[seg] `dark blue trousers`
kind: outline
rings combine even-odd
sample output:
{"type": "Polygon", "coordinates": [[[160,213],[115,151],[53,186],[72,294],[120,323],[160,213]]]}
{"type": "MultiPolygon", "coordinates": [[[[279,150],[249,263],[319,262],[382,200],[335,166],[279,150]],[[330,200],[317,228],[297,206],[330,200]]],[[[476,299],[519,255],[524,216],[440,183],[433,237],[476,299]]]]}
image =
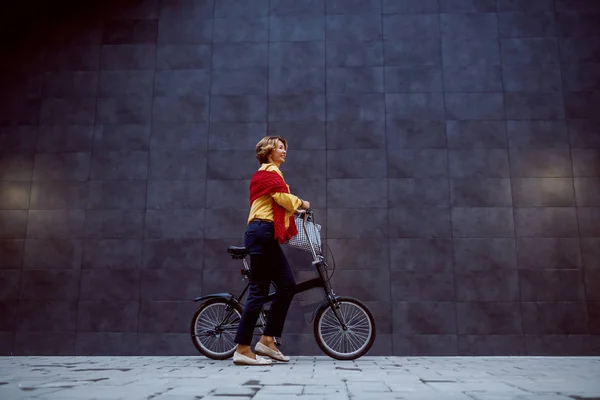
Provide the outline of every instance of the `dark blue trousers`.
{"type": "Polygon", "coordinates": [[[250,258],[250,284],[248,296],[235,339],[236,344],[250,345],[252,340],[253,332],[262,307],[266,303],[269,292],[270,282],[274,283],[276,287],[276,294],[269,311],[264,332],[265,336],[281,337],[288,310],[294,295],[295,282],[293,274],[286,257],[279,244],[274,238],[274,228],[273,223],[264,221],[253,221],[248,226],[245,233],[245,247],[249,250],[250,258]]]}

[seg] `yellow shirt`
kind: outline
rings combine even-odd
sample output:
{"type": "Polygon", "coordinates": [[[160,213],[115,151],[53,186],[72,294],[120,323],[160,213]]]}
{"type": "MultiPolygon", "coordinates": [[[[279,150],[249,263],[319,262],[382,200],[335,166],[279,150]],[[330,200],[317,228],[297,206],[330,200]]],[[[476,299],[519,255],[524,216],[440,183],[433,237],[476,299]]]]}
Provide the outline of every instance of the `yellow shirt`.
{"type": "MultiPolygon", "coordinates": [[[[289,225],[289,217],[299,208],[303,201],[296,196],[288,193],[272,193],[272,194],[259,197],[252,203],[248,219],[248,223],[254,219],[261,219],[270,221],[274,220],[272,208],[274,201],[286,210],[285,227],[287,229],[289,225]]],[[[264,170],[277,172],[283,179],[283,175],[279,168],[275,164],[269,163],[263,163],[259,169],[260,170],[264,170]]],[[[289,185],[286,185],[289,192],[289,185]]]]}

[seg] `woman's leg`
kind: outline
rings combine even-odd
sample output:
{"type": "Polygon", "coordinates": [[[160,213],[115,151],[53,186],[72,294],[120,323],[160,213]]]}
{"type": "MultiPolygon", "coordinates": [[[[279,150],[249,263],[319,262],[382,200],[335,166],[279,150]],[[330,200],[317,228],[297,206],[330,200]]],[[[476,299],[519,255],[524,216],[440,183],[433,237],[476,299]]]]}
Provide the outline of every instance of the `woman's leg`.
{"type": "Polygon", "coordinates": [[[251,261],[251,270],[250,285],[247,300],[243,310],[236,336],[234,341],[238,344],[238,352],[245,355],[253,357],[250,347],[254,331],[261,309],[267,300],[270,283],[270,279],[262,271],[268,270],[269,266],[269,257],[262,254],[250,255],[251,261]]]}
{"type": "Polygon", "coordinates": [[[261,342],[276,350],[276,348],[273,342],[273,337],[281,337],[289,307],[294,296],[295,292],[295,281],[294,276],[287,259],[280,246],[278,244],[273,252],[273,256],[270,265],[272,273],[271,279],[275,284],[277,289],[276,294],[269,311],[265,330],[261,342]]]}

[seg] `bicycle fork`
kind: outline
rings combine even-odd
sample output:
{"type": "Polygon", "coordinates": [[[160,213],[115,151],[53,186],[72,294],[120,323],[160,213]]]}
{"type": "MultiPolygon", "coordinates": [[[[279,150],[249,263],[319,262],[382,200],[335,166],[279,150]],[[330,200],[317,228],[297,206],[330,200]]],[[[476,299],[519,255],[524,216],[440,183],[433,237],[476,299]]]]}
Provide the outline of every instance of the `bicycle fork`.
{"type": "Polygon", "coordinates": [[[324,289],[326,298],[329,303],[336,318],[340,324],[343,330],[346,331],[348,327],[340,311],[340,306],[336,296],[331,285],[326,276],[324,269],[324,261],[318,260],[313,262],[316,266],[317,271],[324,284],[324,289]]]}

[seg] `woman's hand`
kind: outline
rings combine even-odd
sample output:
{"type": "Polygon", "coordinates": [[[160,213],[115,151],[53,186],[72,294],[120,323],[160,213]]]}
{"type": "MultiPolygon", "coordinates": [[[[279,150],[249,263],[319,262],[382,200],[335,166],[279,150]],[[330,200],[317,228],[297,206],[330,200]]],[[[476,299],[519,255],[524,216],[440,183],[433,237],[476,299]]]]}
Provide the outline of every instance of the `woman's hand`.
{"type": "Polygon", "coordinates": [[[306,210],[310,208],[310,202],[306,201],[307,200],[302,200],[302,202],[300,206],[301,209],[306,210]]]}

